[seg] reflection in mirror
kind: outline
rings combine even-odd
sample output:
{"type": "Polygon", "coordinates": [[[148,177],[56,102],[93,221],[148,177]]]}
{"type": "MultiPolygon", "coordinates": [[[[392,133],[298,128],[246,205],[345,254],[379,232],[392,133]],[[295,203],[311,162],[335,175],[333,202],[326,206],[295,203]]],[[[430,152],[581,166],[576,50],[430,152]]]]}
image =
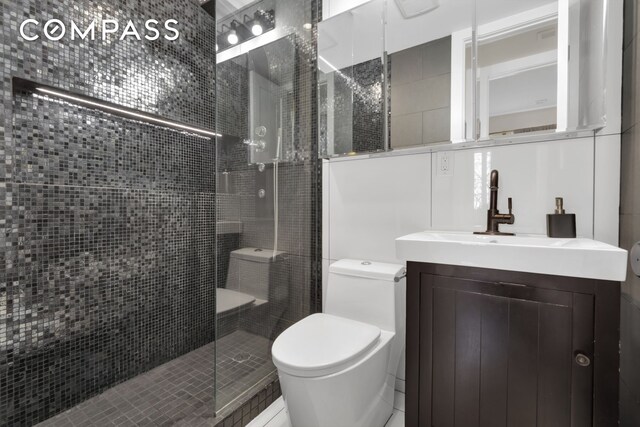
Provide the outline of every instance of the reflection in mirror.
{"type": "Polygon", "coordinates": [[[477,113],[480,139],[492,139],[507,136],[544,134],[580,130],[596,130],[607,124],[604,108],[604,65],[606,61],[604,30],[607,13],[607,2],[603,0],[530,0],[523,2],[508,0],[479,0],[477,11],[477,113]]]}
{"type": "MultiPolygon", "coordinates": [[[[551,136],[578,130],[598,130],[606,124],[604,66],[606,59],[604,29],[608,9],[606,0],[449,0],[431,1],[373,0],[341,14],[327,17],[319,25],[318,33],[320,81],[319,127],[321,155],[327,156],[447,143],[472,142],[499,138],[551,136]]],[[[338,0],[324,0],[332,4],[338,0]]]]}
{"type": "Polygon", "coordinates": [[[389,0],[385,37],[385,49],[389,56],[390,124],[390,147],[394,149],[422,145],[463,141],[467,139],[464,133],[467,115],[473,118],[473,110],[467,112],[464,107],[454,112],[451,108],[452,100],[457,99],[459,107],[465,103],[465,85],[452,87],[452,79],[459,75],[464,77],[466,69],[472,66],[464,54],[464,46],[457,52],[453,51],[454,41],[465,38],[471,43],[474,9],[476,0],[458,0],[414,2],[432,6],[425,13],[409,16],[403,12],[405,2],[389,0]]]}
{"type": "Polygon", "coordinates": [[[496,30],[489,36],[480,37],[478,44],[478,111],[481,139],[491,137],[528,133],[542,133],[556,130],[558,121],[557,96],[558,64],[557,14],[549,9],[549,14],[543,13],[529,12],[523,25],[512,26],[505,30],[496,30]]]}
{"type": "Polygon", "coordinates": [[[319,108],[319,131],[321,156],[384,150],[384,110],[385,102],[383,94],[384,72],[383,43],[383,26],[384,0],[374,0],[366,4],[321,22],[318,26],[319,108]]]}
{"type": "Polygon", "coordinates": [[[397,148],[427,144],[449,142],[450,138],[451,48],[451,35],[400,51],[390,55],[390,115],[391,119],[390,132],[391,147],[397,148]]]}

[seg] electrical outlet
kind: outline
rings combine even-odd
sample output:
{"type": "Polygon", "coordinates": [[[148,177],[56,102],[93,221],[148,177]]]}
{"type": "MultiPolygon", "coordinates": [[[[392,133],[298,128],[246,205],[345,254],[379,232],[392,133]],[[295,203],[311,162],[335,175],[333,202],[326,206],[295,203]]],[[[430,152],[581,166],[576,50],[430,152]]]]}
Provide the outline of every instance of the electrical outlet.
{"type": "Polygon", "coordinates": [[[454,156],[452,152],[437,152],[437,175],[442,176],[453,176],[453,162],[454,156]]]}

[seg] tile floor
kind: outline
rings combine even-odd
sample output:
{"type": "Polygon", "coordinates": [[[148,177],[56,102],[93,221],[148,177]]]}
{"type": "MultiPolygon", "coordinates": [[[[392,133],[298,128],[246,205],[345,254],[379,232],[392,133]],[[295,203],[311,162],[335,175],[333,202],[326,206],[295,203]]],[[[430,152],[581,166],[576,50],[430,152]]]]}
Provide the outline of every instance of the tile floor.
{"type": "Polygon", "coordinates": [[[213,426],[220,422],[225,414],[225,408],[244,391],[245,395],[275,378],[276,372],[270,357],[271,340],[242,331],[237,331],[218,340],[217,349],[218,418],[216,412],[214,397],[215,385],[214,379],[216,342],[206,345],[110,389],[99,395],[84,402],[69,410],[39,424],[39,427],[75,426],[90,427],[123,426],[182,426],[186,427],[213,426]]]}
{"type": "MultiPolygon", "coordinates": [[[[292,427],[285,408],[283,398],[280,397],[252,421],[246,427],[292,427]]],[[[404,427],[404,422],[405,394],[399,391],[396,391],[394,407],[394,411],[391,417],[385,427],[404,427]]]]}

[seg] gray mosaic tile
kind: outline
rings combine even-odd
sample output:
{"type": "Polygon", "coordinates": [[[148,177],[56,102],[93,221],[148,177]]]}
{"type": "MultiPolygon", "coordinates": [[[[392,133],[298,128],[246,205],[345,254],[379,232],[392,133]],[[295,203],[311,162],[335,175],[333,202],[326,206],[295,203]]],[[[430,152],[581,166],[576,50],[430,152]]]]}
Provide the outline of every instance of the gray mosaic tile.
{"type": "MultiPolygon", "coordinates": [[[[0,279],[0,425],[32,425],[136,375],[212,341],[215,336],[215,145],[212,141],[26,94],[12,93],[11,77],[18,76],[206,128],[215,127],[215,21],[193,1],[75,1],[53,0],[48,2],[0,0],[0,75],[2,99],[0,103],[0,208],[3,217],[0,227],[3,266],[0,279]],[[151,17],[161,20],[179,18],[182,37],[174,43],[166,41],[45,41],[27,42],[18,35],[19,23],[28,16],[42,22],[53,17],[85,25],[93,19],[131,19],[138,24],[151,17]]],[[[114,422],[111,412],[119,408],[104,404],[100,413],[114,422]]],[[[82,425],[84,419],[79,415],[72,425],[82,425]]]]}
{"type": "MultiPolygon", "coordinates": [[[[191,360],[187,364],[200,372],[197,376],[162,367],[212,343],[215,338],[215,286],[225,286],[229,252],[242,246],[269,246],[273,215],[267,204],[256,199],[257,186],[265,183],[266,176],[257,175],[242,143],[248,120],[248,60],[240,58],[227,66],[215,67],[215,22],[198,7],[198,0],[159,1],[53,0],[48,2],[0,0],[0,77],[2,84],[0,135],[0,235],[5,269],[0,269],[0,312],[6,320],[0,321],[0,425],[32,425],[66,409],[75,408],[49,420],[54,425],[210,425],[215,409],[211,394],[213,366],[191,360]],[[41,21],[54,17],[86,24],[93,18],[132,19],[137,23],[146,18],[179,18],[182,37],[178,42],[45,42],[27,43],[17,35],[19,20],[32,16],[41,21]],[[217,125],[225,135],[216,142],[123,119],[26,94],[12,94],[11,76],[18,76],[210,129],[217,125]],[[251,224],[246,235],[215,236],[216,214],[239,216],[251,224]],[[238,177],[231,197],[216,200],[216,169],[238,177]],[[131,393],[121,393],[119,386],[129,384],[131,393]],[[216,211],[216,203],[231,204],[216,211]]],[[[247,312],[219,342],[255,331],[230,347],[254,355],[244,362],[220,359],[218,403],[242,426],[280,392],[269,384],[275,379],[268,351],[272,339],[291,322],[319,308],[319,217],[320,171],[317,155],[315,33],[302,31],[300,23],[317,21],[317,1],[287,2],[300,30],[264,49],[270,78],[284,86],[283,105],[297,113],[286,122],[287,156],[280,169],[281,203],[292,205],[280,214],[281,245],[292,255],[286,271],[273,280],[292,279],[287,301],[273,301],[264,311],[247,312]]]]}
{"type": "MultiPolygon", "coordinates": [[[[237,331],[229,335],[172,360],[113,388],[39,424],[40,427],[70,426],[101,427],[106,425],[127,426],[152,425],[199,426],[215,426],[223,423],[224,417],[216,416],[216,395],[223,408],[239,397],[238,389],[248,393],[259,385],[254,399],[265,408],[268,396],[273,402],[279,395],[270,384],[276,379],[276,372],[270,357],[271,340],[242,331],[237,331]]],[[[241,408],[230,415],[242,418],[244,413],[241,408]]]]}

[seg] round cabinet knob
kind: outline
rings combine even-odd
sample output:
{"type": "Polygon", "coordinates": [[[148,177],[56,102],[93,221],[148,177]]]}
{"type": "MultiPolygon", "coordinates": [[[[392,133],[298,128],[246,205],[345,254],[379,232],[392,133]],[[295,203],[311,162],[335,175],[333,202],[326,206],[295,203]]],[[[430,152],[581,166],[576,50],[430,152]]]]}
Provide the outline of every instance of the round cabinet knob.
{"type": "Polygon", "coordinates": [[[575,360],[578,365],[583,367],[587,367],[590,365],[591,361],[589,357],[581,353],[579,353],[575,356],[575,360]]]}
{"type": "Polygon", "coordinates": [[[630,251],[629,260],[632,270],[635,275],[640,277],[640,242],[636,242],[633,246],[630,251]]]}

